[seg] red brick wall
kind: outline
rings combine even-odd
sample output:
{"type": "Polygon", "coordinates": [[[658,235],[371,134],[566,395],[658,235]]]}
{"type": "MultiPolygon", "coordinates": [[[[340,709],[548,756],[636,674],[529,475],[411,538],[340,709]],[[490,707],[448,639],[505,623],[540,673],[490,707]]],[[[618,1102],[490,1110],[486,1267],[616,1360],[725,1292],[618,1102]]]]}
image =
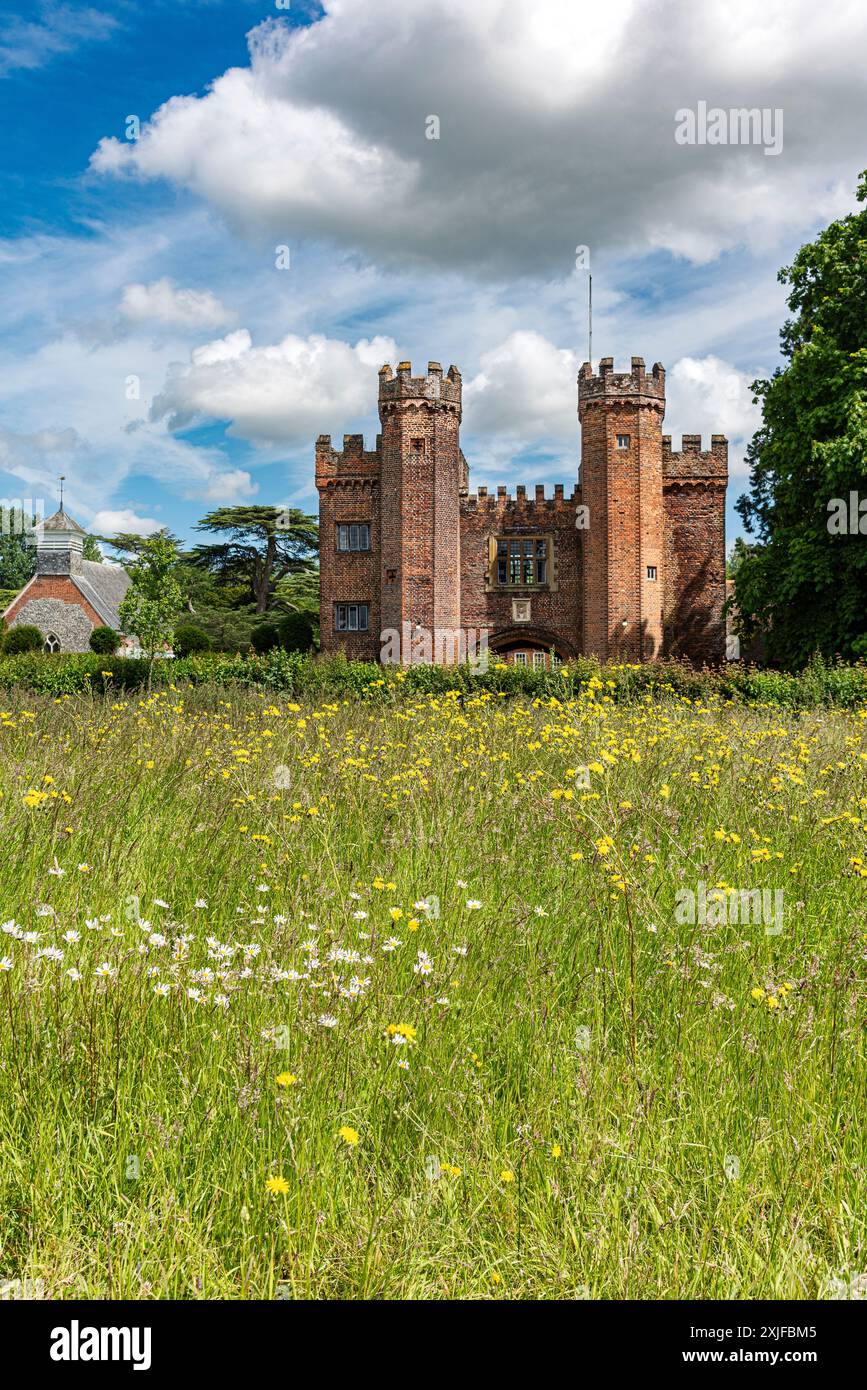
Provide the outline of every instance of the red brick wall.
{"type": "Polygon", "coordinates": [[[581,533],[576,527],[576,509],[582,498],[576,489],[570,498],[564,498],[562,485],[556,488],[554,498],[544,499],[544,488],[539,485],[533,498],[527,498],[521,489],[516,497],[506,496],[504,488],[499,495],[489,496],[484,489],[461,500],[461,626],[465,629],[489,629],[491,647],[496,647],[495,633],[502,640],[519,642],[524,636],[533,644],[548,645],[549,640],[563,659],[580,653],[582,645],[581,618],[581,533]],[[511,537],[523,535],[550,536],[553,542],[553,565],[546,588],[517,586],[500,587],[490,582],[490,537],[511,537]],[[531,618],[528,624],[512,622],[512,599],[530,599],[531,618]]]}
{"type": "Polygon", "coordinates": [[[329,436],[320,436],[316,449],[316,478],[320,501],[320,627],[322,650],[343,650],[350,659],[378,660],[380,653],[380,556],[381,542],[380,493],[380,456],[378,451],[364,452],[362,436],[345,436],[343,452],[333,450],[329,436]],[[360,602],[369,604],[369,629],[367,633],[335,633],[334,628],[334,605],[338,602],[360,602]],[[342,522],[366,522],[370,524],[370,552],[338,552],[337,547],[337,525],[342,522]]]}
{"type": "Polygon", "coordinates": [[[721,436],[713,436],[711,451],[702,452],[700,436],[684,435],[681,452],[672,452],[668,435],[663,439],[663,464],[665,524],[665,654],[687,657],[696,663],[721,661],[725,653],[725,623],[722,609],[725,601],[725,498],[727,479],[727,441],[721,436]]]}

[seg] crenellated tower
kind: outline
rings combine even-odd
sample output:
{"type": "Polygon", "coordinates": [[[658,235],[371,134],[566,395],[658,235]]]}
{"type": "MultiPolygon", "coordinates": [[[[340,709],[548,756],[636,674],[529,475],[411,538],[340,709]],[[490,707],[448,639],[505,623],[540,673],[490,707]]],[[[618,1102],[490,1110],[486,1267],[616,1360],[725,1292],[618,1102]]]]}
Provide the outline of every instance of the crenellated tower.
{"type": "Polygon", "coordinates": [[[598,376],[585,361],[578,378],[579,400],[578,410],[582,428],[581,501],[589,510],[589,526],[583,535],[583,650],[604,660],[642,661],[660,656],[663,643],[664,565],[664,518],[661,426],[665,411],[665,371],[657,362],[648,375],[643,358],[633,357],[629,374],[614,373],[613,358],[600,359],[598,376]]]}
{"type": "Polygon", "coordinates": [[[395,374],[387,364],[379,372],[379,413],[381,424],[381,629],[403,632],[403,625],[432,632],[460,629],[460,497],[467,489],[466,466],[461,453],[459,435],[462,408],[460,371],[452,365],[445,375],[439,362],[429,362],[426,376],[413,376],[411,362],[399,363],[395,374]]]}

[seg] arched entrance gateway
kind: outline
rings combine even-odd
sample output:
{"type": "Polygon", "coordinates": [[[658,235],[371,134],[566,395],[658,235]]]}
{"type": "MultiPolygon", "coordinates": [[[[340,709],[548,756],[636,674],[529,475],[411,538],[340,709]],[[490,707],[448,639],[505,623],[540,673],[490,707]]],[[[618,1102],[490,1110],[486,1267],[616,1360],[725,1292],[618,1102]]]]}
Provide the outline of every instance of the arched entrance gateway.
{"type": "Polygon", "coordinates": [[[499,631],[489,639],[489,648],[492,658],[501,660],[511,665],[541,669],[555,668],[564,662],[573,659],[577,654],[572,645],[564,641],[562,636],[543,628],[520,625],[499,631]]]}

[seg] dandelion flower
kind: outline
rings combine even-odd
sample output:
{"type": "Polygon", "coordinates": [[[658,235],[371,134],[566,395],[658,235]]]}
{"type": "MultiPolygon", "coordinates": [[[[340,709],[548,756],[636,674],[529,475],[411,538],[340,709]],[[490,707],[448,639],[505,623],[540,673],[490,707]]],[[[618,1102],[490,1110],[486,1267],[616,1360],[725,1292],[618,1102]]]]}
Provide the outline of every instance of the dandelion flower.
{"type": "Polygon", "coordinates": [[[360,1137],[358,1131],[347,1125],[342,1125],[338,1131],[338,1135],[348,1147],[355,1147],[359,1142],[360,1137]]]}
{"type": "Polygon", "coordinates": [[[284,1176],[275,1176],[267,1180],[265,1185],[267,1191],[275,1195],[286,1195],[289,1191],[289,1185],[284,1176]]]}
{"type": "Polygon", "coordinates": [[[276,1084],[281,1087],[287,1088],[295,1085],[297,1081],[297,1077],[290,1072],[286,1071],[280,1073],[276,1078],[276,1084]]]}

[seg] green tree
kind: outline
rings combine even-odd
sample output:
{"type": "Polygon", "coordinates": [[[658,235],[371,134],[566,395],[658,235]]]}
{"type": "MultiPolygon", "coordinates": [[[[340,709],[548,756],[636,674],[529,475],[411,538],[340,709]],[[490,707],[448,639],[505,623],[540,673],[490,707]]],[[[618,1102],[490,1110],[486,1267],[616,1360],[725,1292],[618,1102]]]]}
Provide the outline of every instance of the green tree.
{"type": "MultiPolygon", "coordinates": [[[[0,588],[12,590],[16,593],[32,578],[36,570],[36,558],[35,537],[31,529],[25,529],[25,520],[20,508],[0,508],[0,588]]],[[[34,526],[39,518],[33,517],[30,524],[34,526]]]]}
{"type": "Polygon", "coordinates": [[[267,611],[279,582],[288,576],[312,570],[318,548],[318,526],[315,518],[297,509],[281,509],[265,506],[240,506],[215,509],[203,518],[195,529],[227,536],[224,541],[196,546],[191,557],[193,563],[212,574],[223,584],[245,586],[260,615],[267,611]]]}
{"type": "MultiPolygon", "coordinates": [[[[786,365],[769,380],[757,380],[752,386],[764,418],[749,447],[750,489],[736,504],[748,532],[758,539],[738,565],[734,579],[743,632],[765,631],[769,659],[784,666],[802,667],[814,652],[850,658],[867,654],[867,515],[859,512],[859,500],[867,500],[867,207],[832,223],[778,275],[790,288],[788,306],[793,315],[781,330],[781,349],[786,365]],[[843,529],[839,512],[845,504],[848,523],[843,529]]],[[[857,201],[867,202],[867,174],[861,174],[857,201]]]]}
{"type": "Polygon", "coordinates": [[[743,562],[754,550],[741,536],[735,538],[731,553],[726,564],[726,578],[731,579],[735,577],[743,562]]]}
{"type": "Polygon", "coordinates": [[[150,689],[154,662],[159,651],[170,645],[182,596],[175,574],[177,563],[177,547],[173,539],[162,532],[148,538],[143,544],[137,557],[129,566],[130,588],[120,606],[119,615],[124,632],[135,635],[149,660],[148,685],[150,689]]]}

